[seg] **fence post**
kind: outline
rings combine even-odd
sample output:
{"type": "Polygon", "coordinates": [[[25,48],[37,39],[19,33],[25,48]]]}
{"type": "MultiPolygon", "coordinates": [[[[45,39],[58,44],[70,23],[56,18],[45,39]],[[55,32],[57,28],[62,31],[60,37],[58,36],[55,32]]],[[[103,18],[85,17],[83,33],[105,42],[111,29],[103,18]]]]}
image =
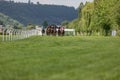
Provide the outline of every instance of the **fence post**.
{"type": "Polygon", "coordinates": [[[20,39],[29,38],[27,37],[38,35],[37,32],[38,31],[34,29],[32,30],[24,30],[10,29],[4,28],[2,32],[2,41],[11,41],[20,39]]]}
{"type": "Polygon", "coordinates": [[[2,34],[3,34],[2,39],[3,43],[4,41],[4,28],[2,34]]]}

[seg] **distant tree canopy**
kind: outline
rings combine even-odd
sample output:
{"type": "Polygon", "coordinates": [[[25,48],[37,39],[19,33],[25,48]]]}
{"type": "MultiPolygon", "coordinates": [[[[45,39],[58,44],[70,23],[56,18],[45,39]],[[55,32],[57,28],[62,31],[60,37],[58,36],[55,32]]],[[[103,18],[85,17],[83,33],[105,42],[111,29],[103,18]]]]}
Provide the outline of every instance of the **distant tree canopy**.
{"type": "Polygon", "coordinates": [[[19,22],[1,13],[0,14],[0,25],[3,25],[5,27],[9,27],[7,26],[17,29],[19,29],[23,27],[23,25],[19,22]]]}
{"type": "Polygon", "coordinates": [[[11,17],[12,18],[17,20],[23,24],[26,25],[30,23],[37,24],[42,24],[42,22],[46,20],[47,21],[49,22],[47,23],[52,23],[59,24],[63,21],[66,20],[71,21],[76,18],[77,18],[77,10],[74,9],[74,7],[59,6],[57,5],[43,5],[38,2],[36,3],[38,4],[34,4],[30,2],[30,0],[29,1],[28,3],[16,3],[13,1],[14,2],[8,1],[1,1],[0,4],[0,12],[1,12],[11,17]]]}
{"type": "Polygon", "coordinates": [[[48,24],[47,20],[46,22],[45,20],[42,24],[43,28],[47,28],[48,24]]]}
{"type": "Polygon", "coordinates": [[[35,29],[35,25],[30,23],[29,23],[26,28],[29,30],[34,29],[35,29]]]}
{"type": "Polygon", "coordinates": [[[120,28],[120,0],[94,0],[94,2],[85,2],[87,3],[83,5],[81,2],[78,12],[79,16],[79,17],[71,22],[70,24],[69,22],[69,26],[70,28],[73,27],[75,28],[77,32],[87,33],[87,35],[92,35],[96,33],[97,32],[101,33],[101,35],[105,35],[106,36],[110,35],[111,31],[114,30],[119,30],[120,28]]]}
{"type": "Polygon", "coordinates": [[[70,22],[66,20],[62,22],[61,25],[67,27],[69,26],[67,26],[69,23],[70,22]]]}
{"type": "Polygon", "coordinates": [[[3,21],[0,20],[0,25],[3,25],[3,21]]]}
{"type": "Polygon", "coordinates": [[[78,8],[78,17],[81,18],[82,14],[81,13],[83,12],[81,12],[84,6],[85,5],[81,2],[78,8]]]}

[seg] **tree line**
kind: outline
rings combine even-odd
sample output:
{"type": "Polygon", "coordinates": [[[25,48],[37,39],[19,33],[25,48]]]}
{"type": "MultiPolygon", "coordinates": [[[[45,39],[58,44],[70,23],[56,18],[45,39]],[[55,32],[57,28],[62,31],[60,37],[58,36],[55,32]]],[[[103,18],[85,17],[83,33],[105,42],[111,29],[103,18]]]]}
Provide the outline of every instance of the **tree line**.
{"type": "Polygon", "coordinates": [[[0,1],[0,12],[11,17],[12,18],[17,20],[21,23],[25,25],[30,24],[41,24],[45,21],[49,22],[47,23],[52,23],[59,24],[63,21],[66,20],[71,21],[76,18],[77,18],[77,11],[74,7],[70,7],[59,5],[46,5],[40,4],[38,1],[37,4],[31,3],[33,2],[29,3],[31,2],[27,3],[15,2],[12,0],[13,1],[9,0],[11,1],[6,1],[2,0],[4,1],[0,1]]]}
{"type": "Polygon", "coordinates": [[[102,35],[107,36],[111,35],[111,31],[114,30],[116,30],[118,32],[118,36],[120,34],[119,29],[120,31],[120,0],[95,0],[92,2],[86,2],[85,4],[81,3],[80,4],[78,10],[78,18],[67,24],[66,26],[70,28],[75,28],[78,34],[87,35],[102,35]]]}
{"type": "Polygon", "coordinates": [[[5,14],[0,13],[0,25],[4,25],[2,26],[8,28],[21,29],[23,26],[23,24],[22,24],[16,20],[13,19],[8,16],[4,15],[5,14]]]}

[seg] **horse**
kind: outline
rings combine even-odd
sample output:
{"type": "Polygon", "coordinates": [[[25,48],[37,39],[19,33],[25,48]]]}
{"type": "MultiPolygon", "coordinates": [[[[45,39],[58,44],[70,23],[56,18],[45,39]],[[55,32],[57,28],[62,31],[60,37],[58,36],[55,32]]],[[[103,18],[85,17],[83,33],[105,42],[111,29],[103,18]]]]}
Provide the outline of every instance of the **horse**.
{"type": "Polygon", "coordinates": [[[48,26],[46,30],[46,33],[49,37],[51,34],[51,26],[48,26]]]}
{"type": "Polygon", "coordinates": [[[56,36],[57,32],[57,26],[55,24],[52,28],[52,35],[55,36],[56,36]]]}
{"type": "Polygon", "coordinates": [[[58,27],[55,25],[49,25],[46,30],[46,34],[49,36],[52,36],[50,35],[55,36],[58,34],[58,36],[64,36],[65,30],[64,32],[64,27],[58,27]],[[58,30],[57,31],[57,29],[58,29],[58,30]]]}
{"type": "Polygon", "coordinates": [[[57,32],[57,26],[55,25],[49,25],[46,30],[46,33],[48,36],[53,35],[51,36],[56,36],[57,32]]]}
{"type": "Polygon", "coordinates": [[[59,27],[58,30],[58,36],[64,36],[65,30],[64,32],[64,27],[59,27]]]}
{"type": "Polygon", "coordinates": [[[60,27],[58,27],[58,36],[62,35],[61,34],[60,27]]]}

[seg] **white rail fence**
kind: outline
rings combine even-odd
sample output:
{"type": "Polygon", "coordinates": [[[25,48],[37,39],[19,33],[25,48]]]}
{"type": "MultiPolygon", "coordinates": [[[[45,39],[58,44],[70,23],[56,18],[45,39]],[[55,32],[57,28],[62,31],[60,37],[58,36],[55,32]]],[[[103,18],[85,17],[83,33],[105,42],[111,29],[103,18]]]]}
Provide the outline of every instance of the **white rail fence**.
{"type": "Polygon", "coordinates": [[[74,37],[75,35],[75,29],[65,29],[66,36],[68,32],[71,32],[74,37]]]}
{"type": "MultiPolygon", "coordinates": [[[[30,30],[26,30],[14,29],[7,29],[3,28],[2,30],[2,34],[0,36],[0,41],[3,41],[4,42],[18,40],[28,38],[28,37],[32,36],[41,35],[39,36],[46,35],[46,33],[42,34],[42,28],[39,28],[30,30]]],[[[69,33],[73,33],[71,34],[75,36],[75,29],[65,29],[65,34],[67,35],[69,33]]]]}
{"type": "Polygon", "coordinates": [[[38,35],[38,31],[36,29],[30,30],[24,30],[10,29],[3,29],[2,34],[2,41],[10,41],[23,39],[27,38],[31,36],[38,35]]]}

